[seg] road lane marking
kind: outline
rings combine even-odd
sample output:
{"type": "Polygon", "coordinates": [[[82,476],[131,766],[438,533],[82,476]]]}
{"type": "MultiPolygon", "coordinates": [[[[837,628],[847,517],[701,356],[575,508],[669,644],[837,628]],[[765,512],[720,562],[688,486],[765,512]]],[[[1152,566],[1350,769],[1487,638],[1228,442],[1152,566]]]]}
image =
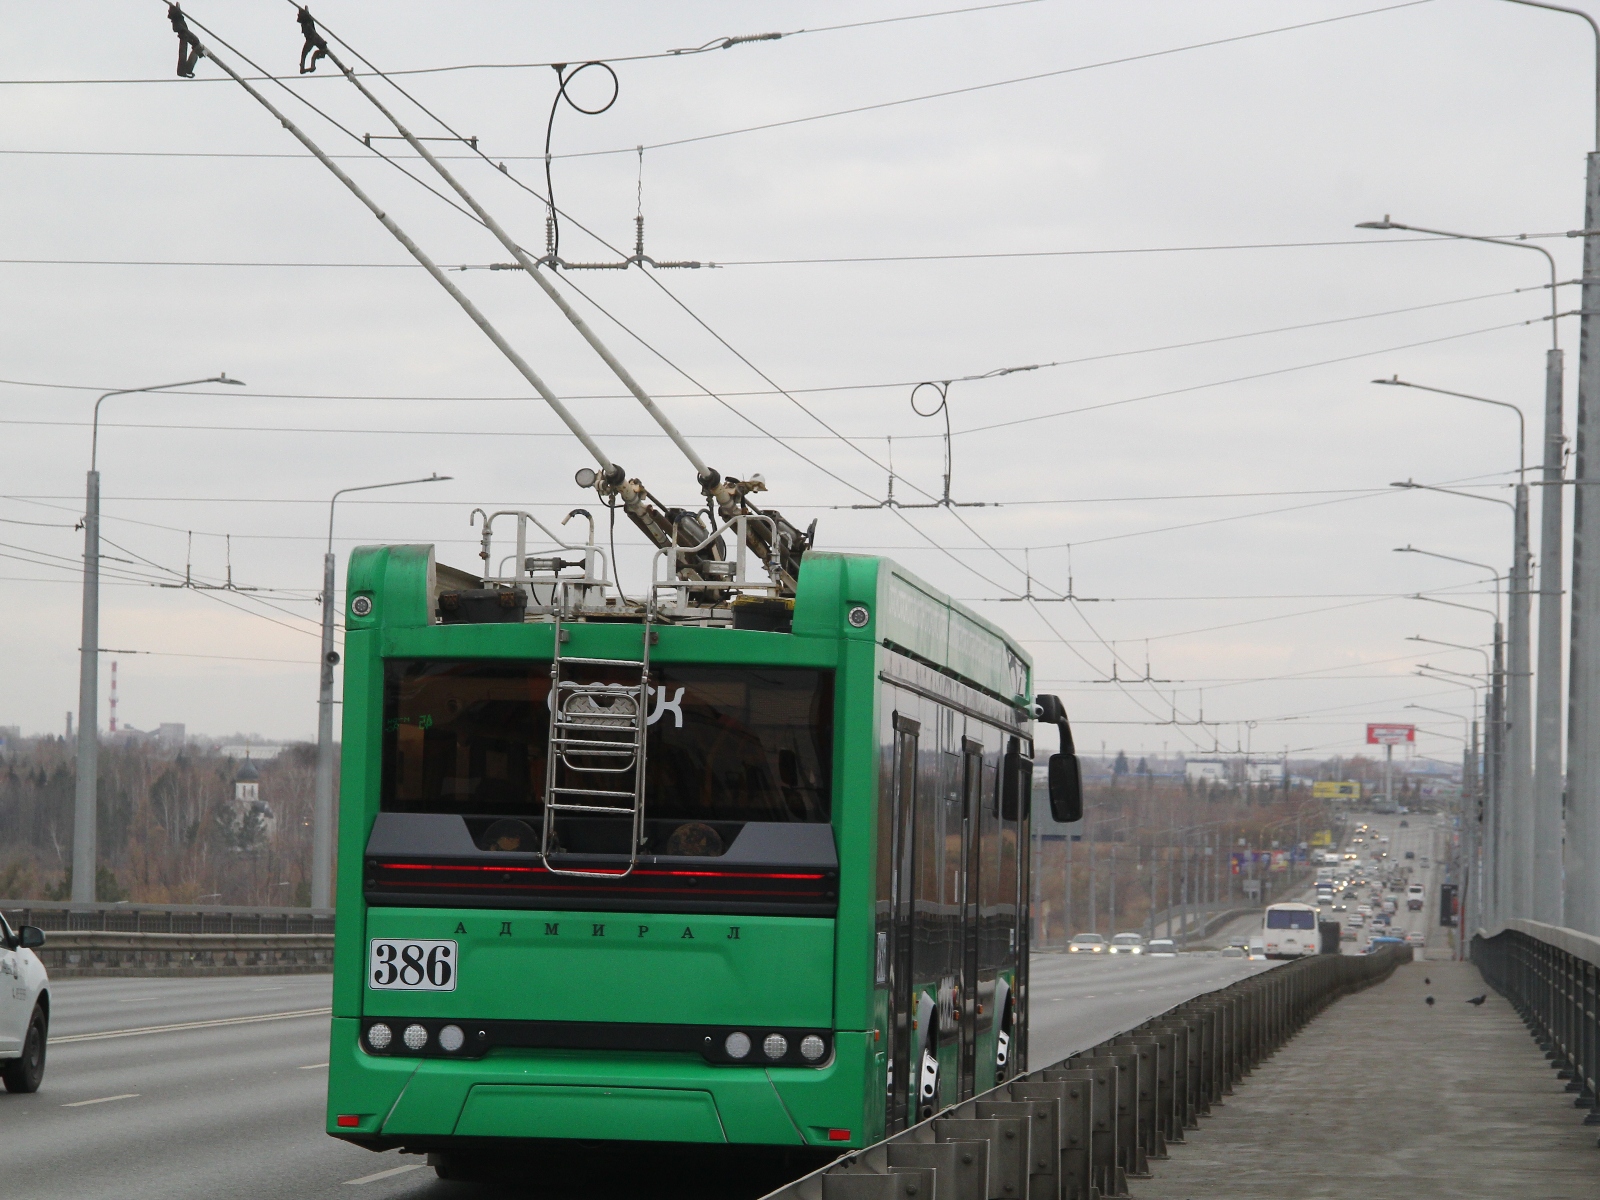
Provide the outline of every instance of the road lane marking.
{"type": "Polygon", "coordinates": [[[422,1168],[423,1164],[409,1164],[392,1168],[355,1179],[344,1181],[344,1185],[361,1185],[393,1177],[422,1168]]]}
{"type": "Polygon", "coordinates": [[[94,1105],[137,1097],[141,1094],[129,1093],[63,1104],[62,1107],[80,1107],[94,1105]]]}
{"type": "Polygon", "coordinates": [[[207,1020],[70,1035],[50,1038],[50,1046],[56,1046],[67,1043],[81,1042],[150,1034],[163,1033],[310,1017],[331,1015],[331,1006],[312,1009],[239,1017],[207,1020]]]}
{"type": "Polygon", "coordinates": [[[301,1066],[297,1069],[306,1070],[321,1069],[329,1066],[330,1064],[324,1061],[323,1063],[311,1064],[301,1066]]]}

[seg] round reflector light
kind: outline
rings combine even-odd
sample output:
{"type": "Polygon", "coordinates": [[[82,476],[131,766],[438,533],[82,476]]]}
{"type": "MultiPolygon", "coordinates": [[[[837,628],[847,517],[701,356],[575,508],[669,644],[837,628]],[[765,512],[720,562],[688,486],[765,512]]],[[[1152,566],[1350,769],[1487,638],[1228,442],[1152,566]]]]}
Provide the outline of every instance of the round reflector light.
{"type": "Polygon", "coordinates": [[[751,1041],[747,1034],[740,1032],[735,1032],[728,1035],[724,1044],[724,1048],[729,1057],[737,1060],[743,1059],[749,1054],[751,1047],[751,1041]]]}
{"type": "Polygon", "coordinates": [[[823,1039],[815,1034],[804,1036],[800,1044],[800,1054],[808,1061],[815,1062],[823,1056],[826,1048],[823,1039]]]}
{"type": "Polygon", "coordinates": [[[372,1049],[381,1051],[386,1049],[391,1045],[393,1038],[393,1032],[387,1024],[377,1023],[369,1027],[366,1036],[368,1044],[372,1049]]]}
{"type": "Polygon", "coordinates": [[[454,1053],[462,1047],[465,1041],[464,1031],[457,1025],[452,1024],[444,1027],[440,1030],[438,1035],[439,1045],[447,1052],[454,1053]]]}
{"type": "Polygon", "coordinates": [[[772,1033],[765,1038],[763,1044],[763,1052],[770,1059],[776,1060],[784,1056],[788,1048],[787,1040],[782,1034],[772,1033]]]}
{"type": "Polygon", "coordinates": [[[429,1035],[427,1029],[419,1024],[411,1024],[404,1031],[403,1038],[405,1045],[413,1051],[419,1051],[427,1045],[429,1035]]]}

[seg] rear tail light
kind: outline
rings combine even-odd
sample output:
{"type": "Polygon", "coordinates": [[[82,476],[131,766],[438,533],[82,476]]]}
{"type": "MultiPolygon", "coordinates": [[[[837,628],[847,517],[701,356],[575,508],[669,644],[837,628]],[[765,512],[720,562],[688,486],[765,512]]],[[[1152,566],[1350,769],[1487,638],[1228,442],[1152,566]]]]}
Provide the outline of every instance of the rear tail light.
{"type": "Polygon", "coordinates": [[[355,1127],[359,1126],[360,1122],[359,1116],[350,1114],[337,1115],[336,1122],[337,1127],[346,1128],[355,1127]]]}
{"type": "Polygon", "coordinates": [[[828,1129],[828,1141],[847,1141],[851,1140],[851,1131],[846,1129],[828,1129]]]}

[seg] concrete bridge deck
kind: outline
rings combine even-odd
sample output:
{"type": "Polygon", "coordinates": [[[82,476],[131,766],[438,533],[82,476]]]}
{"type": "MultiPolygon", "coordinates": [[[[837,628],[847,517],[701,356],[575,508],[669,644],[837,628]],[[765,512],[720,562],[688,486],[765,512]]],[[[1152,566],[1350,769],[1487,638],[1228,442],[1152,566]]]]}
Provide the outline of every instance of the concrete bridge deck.
{"type": "Polygon", "coordinates": [[[1600,1153],[1595,1136],[1512,1007],[1487,987],[1472,964],[1432,960],[1403,966],[1389,981],[1335,1003],[1249,1078],[1168,1160],[1152,1164],[1154,1178],[1132,1184],[1133,1200],[1304,1200],[1380,1196],[1406,1200],[1574,1200],[1600,1197],[1600,1153]],[[1463,1001],[1487,993],[1481,1008],[1463,1001]]]}

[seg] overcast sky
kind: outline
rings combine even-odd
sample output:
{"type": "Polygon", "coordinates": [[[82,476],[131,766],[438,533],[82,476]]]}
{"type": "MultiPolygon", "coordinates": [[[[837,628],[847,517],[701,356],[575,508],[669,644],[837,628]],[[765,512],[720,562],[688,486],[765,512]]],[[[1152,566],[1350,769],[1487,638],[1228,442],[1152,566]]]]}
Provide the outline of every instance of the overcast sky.
{"type": "MultiPolygon", "coordinates": [[[[641,178],[648,254],[721,269],[569,273],[560,284],[716,468],[765,475],[775,504],[828,548],[888,553],[1027,641],[1041,688],[1063,694],[1085,750],[1358,753],[1368,721],[1417,721],[1420,753],[1458,758],[1462,722],[1408,705],[1467,712],[1468,689],[1415,677],[1416,663],[1481,671],[1478,655],[1405,641],[1488,642],[1489,617],[1406,598],[1419,591],[1492,608],[1484,572],[1393,550],[1407,544],[1503,568],[1510,560],[1510,516],[1487,503],[1388,488],[1390,481],[1453,482],[1507,500],[1517,461],[1515,419],[1506,411],[1369,383],[1386,375],[1521,404],[1537,457],[1551,296],[1536,254],[1353,228],[1376,218],[1473,233],[1558,235],[1581,226],[1584,155],[1593,131],[1594,45],[1581,21],[1496,0],[1380,4],[1310,0],[1049,0],[833,30],[820,27],[938,12],[937,2],[437,4],[319,0],[315,15],[383,70],[613,59],[620,93],[602,116],[557,112],[552,151],[564,258],[598,262],[631,249],[641,178]],[[896,513],[835,508],[883,499],[891,447],[900,500],[940,492],[943,425],[910,412],[911,384],[1057,363],[950,385],[955,498],[1000,506],[896,513]],[[769,31],[794,35],[666,58],[660,52],[769,31]],[[1035,595],[1096,598],[1096,603],[1017,603],[1030,564],[1035,595]]],[[[117,652],[122,722],[296,739],[315,735],[316,604],[329,495],[337,488],[441,472],[454,481],[340,501],[337,550],[381,542],[434,542],[441,562],[476,566],[472,508],[524,506],[554,518],[594,498],[571,483],[588,456],[474,326],[337,181],[213,63],[175,80],[176,41],[157,0],[4,1],[0,62],[0,422],[0,723],[57,733],[76,703],[82,496],[96,394],[225,372],[249,386],[107,400],[101,430],[106,568],[101,643],[117,652]],[[237,596],[150,587],[151,578],[223,580],[230,556],[237,596]]],[[[272,84],[261,85],[443,264],[486,265],[508,257],[486,233],[359,143],[391,129],[329,68],[297,78],[298,31],[286,0],[194,0],[190,14],[315,105],[349,134],[272,84]]],[[[556,73],[535,65],[406,75],[395,80],[508,173],[435,143],[524,246],[545,244],[541,161],[556,73]]],[[[624,466],[669,500],[694,502],[693,473],[536,288],[516,272],[453,274],[624,466]]],[[[1563,281],[1579,275],[1579,241],[1545,236],[1563,281]]],[[[623,529],[622,582],[644,578],[643,538],[623,529]]],[[[611,85],[593,68],[571,90],[586,107],[605,102],[611,85]]],[[[1569,427],[1577,369],[1577,321],[1566,319],[1569,427]]],[[[389,90],[419,133],[442,130],[389,90]]]]}

